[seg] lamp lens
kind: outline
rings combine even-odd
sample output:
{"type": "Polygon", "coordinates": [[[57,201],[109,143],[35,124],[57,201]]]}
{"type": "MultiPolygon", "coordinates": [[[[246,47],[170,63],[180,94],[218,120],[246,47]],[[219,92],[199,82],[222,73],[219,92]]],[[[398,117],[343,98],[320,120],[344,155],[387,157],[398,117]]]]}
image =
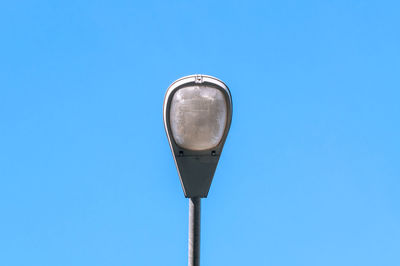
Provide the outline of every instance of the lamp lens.
{"type": "Polygon", "coordinates": [[[170,109],[170,123],[173,136],[176,143],[183,148],[191,150],[205,150],[210,149],[218,145],[222,138],[226,126],[227,118],[227,104],[223,93],[216,88],[204,86],[192,86],[179,89],[173,96],[170,109]]]}

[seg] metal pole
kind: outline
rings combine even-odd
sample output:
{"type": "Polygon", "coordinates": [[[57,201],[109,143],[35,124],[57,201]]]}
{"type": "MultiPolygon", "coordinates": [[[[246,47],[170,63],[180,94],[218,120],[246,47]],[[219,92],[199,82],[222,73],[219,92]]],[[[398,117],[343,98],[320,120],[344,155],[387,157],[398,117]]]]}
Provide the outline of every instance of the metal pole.
{"type": "Polygon", "coordinates": [[[196,197],[197,198],[189,198],[189,232],[188,255],[188,266],[200,266],[200,229],[201,203],[201,199],[196,197]]]}

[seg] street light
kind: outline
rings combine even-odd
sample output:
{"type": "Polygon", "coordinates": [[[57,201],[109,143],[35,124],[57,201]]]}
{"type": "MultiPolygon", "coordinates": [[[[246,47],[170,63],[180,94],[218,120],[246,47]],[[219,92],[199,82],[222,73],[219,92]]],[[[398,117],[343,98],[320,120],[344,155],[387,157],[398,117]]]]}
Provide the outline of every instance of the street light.
{"type": "Polygon", "coordinates": [[[220,79],[206,75],[190,75],[177,80],[171,84],[166,93],[164,101],[164,124],[169,142],[179,174],[181,183],[185,197],[189,199],[189,248],[188,261],[189,266],[199,266],[200,256],[200,218],[201,198],[206,198],[230,127],[232,114],[232,101],[229,89],[220,79]]]}

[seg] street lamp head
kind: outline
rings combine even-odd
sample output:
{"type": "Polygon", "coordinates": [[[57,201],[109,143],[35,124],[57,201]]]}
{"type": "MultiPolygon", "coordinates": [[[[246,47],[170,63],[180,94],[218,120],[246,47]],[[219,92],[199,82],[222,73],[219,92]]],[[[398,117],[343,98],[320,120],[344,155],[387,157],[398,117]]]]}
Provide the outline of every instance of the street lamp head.
{"type": "Polygon", "coordinates": [[[168,88],[164,102],[164,123],[170,145],[180,177],[182,186],[186,197],[206,197],[208,193],[215,170],[230,126],[232,114],[232,103],[230,91],[226,85],[221,81],[213,77],[204,75],[192,75],[177,80],[168,88]]]}

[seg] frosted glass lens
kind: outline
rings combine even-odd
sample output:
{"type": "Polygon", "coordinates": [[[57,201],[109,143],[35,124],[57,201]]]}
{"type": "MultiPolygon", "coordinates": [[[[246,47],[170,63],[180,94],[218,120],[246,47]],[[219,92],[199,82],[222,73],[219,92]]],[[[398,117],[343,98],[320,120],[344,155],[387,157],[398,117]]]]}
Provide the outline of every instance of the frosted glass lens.
{"type": "Polygon", "coordinates": [[[173,96],[170,109],[170,122],[173,136],[177,144],[182,147],[191,150],[203,150],[210,149],[219,144],[223,135],[226,126],[227,114],[227,105],[223,93],[219,90],[215,88],[202,86],[192,86],[179,89],[173,96]]]}

